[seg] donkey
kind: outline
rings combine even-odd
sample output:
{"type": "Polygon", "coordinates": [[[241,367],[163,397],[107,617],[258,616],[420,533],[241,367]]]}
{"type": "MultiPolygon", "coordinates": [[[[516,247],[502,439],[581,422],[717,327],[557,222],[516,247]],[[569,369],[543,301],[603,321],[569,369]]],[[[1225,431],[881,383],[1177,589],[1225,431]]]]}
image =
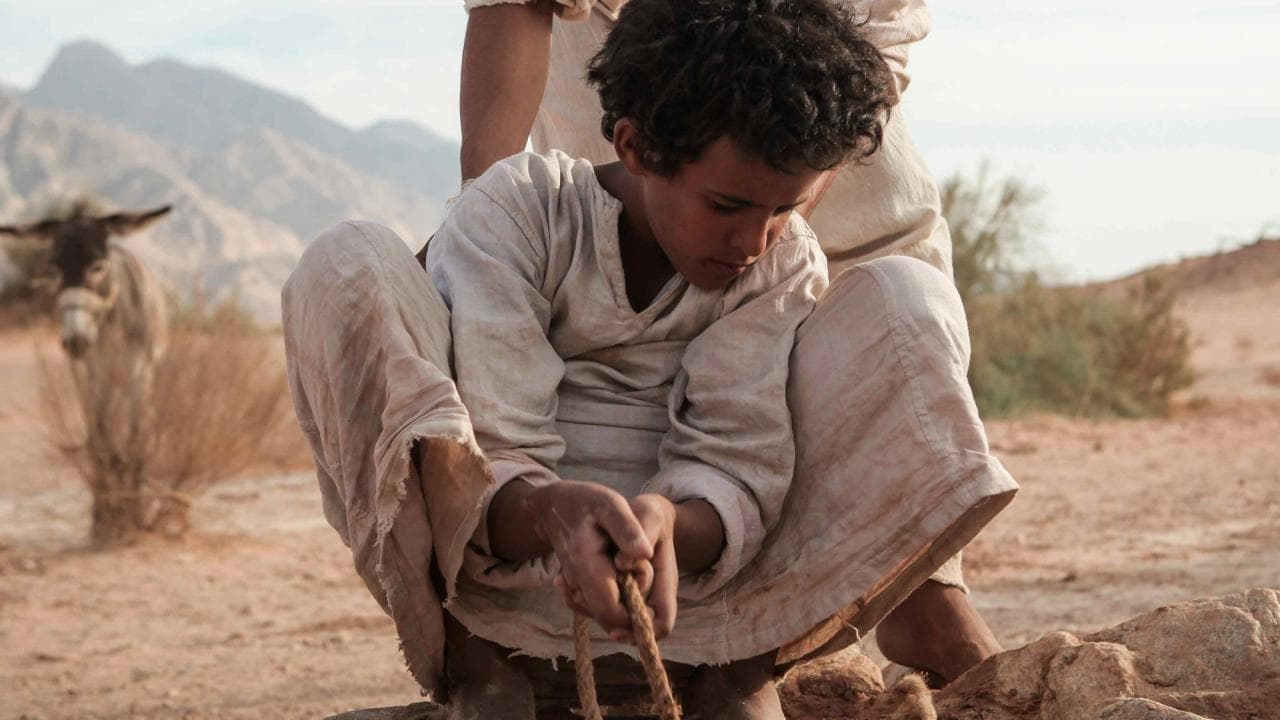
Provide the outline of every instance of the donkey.
{"type": "Polygon", "coordinates": [[[126,354],[131,365],[130,380],[148,386],[153,368],[166,349],[168,338],[168,311],[164,296],[156,279],[134,255],[110,239],[141,230],[172,210],[168,205],[151,210],[95,214],[85,201],[74,203],[67,217],[47,219],[22,226],[0,226],[0,233],[51,244],[51,263],[58,276],[53,281],[56,292],[56,307],[62,323],[61,344],[72,360],[87,360],[91,377],[95,375],[90,350],[109,338],[110,348],[101,348],[101,352],[126,354]]]}

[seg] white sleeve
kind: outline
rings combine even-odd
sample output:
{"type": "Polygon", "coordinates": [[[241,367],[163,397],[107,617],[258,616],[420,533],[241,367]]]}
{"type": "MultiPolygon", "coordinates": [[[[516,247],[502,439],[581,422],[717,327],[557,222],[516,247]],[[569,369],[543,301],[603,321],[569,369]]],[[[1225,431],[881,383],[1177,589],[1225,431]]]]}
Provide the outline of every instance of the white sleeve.
{"type": "Polygon", "coordinates": [[[866,22],[860,28],[866,39],[880,51],[895,78],[895,97],[900,98],[910,82],[907,68],[910,45],[923,39],[929,32],[931,25],[930,12],[923,0],[864,0],[853,3],[857,20],[866,22]]]}
{"type": "Polygon", "coordinates": [[[540,292],[546,273],[546,239],[533,229],[541,226],[525,216],[519,202],[504,202],[491,193],[504,183],[491,181],[508,170],[499,164],[459,196],[427,249],[427,263],[433,282],[450,311],[453,372],[458,393],[470,416],[477,442],[488,458],[497,481],[483,499],[484,513],[464,562],[474,576],[526,575],[513,565],[492,557],[487,534],[487,512],[494,495],[508,482],[520,478],[538,487],[558,480],[554,470],[564,451],[564,441],[556,429],[557,389],[564,372],[563,362],[549,341],[550,303],[540,292]]]}
{"type": "MultiPolygon", "coordinates": [[[[458,392],[470,415],[478,444],[484,452],[515,451],[552,470],[563,454],[564,442],[556,430],[557,389],[564,372],[563,362],[549,341],[550,302],[540,291],[545,278],[547,257],[546,238],[535,232],[536,222],[524,217],[518,202],[503,202],[478,181],[457,200],[429,245],[426,263],[433,281],[450,312],[453,370],[458,392]]],[[[485,175],[502,175],[507,169],[499,164],[485,175]]]]}
{"type": "Polygon", "coordinates": [[[702,599],[719,589],[757,554],[768,531],[777,524],[794,469],[795,452],[790,412],[786,397],[790,357],[797,328],[809,316],[827,282],[825,258],[807,226],[802,234],[774,247],[758,264],[728,288],[724,315],[688,345],[669,400],[671,428],[660,446],[659,469],[644,490],[661,494],[676,502],[702,498],[717,510],[725,531],[725,546],[720,558],[709,570],[696,577],[682,578],[679,596],[684,599],[702,599]]]}

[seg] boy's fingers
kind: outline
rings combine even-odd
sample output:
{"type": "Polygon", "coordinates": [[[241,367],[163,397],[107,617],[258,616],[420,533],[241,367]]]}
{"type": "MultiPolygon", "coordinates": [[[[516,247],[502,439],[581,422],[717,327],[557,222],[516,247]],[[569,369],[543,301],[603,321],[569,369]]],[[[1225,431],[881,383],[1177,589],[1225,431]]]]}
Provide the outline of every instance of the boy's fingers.
{"type": "Polygon", "coordinates": [[[654,613],[653,623],[656,637],[660,639],[670,634],[674,626],[677,606],[677,595],[679,579],[677,564],[670,543],[665,543],[659,548],[653,567],[654,573],[652,590],[647,597],[654,613]]]}
{"type": "Polygon", "coordinates": [[[566,592],[567,593],[563,593],[563,599],[567,607],[574,613],[585,616],[590,617],[590,613],[583,603],[575,599],[574,595],[566,592]]]}
{"type": "Polygon", "coordinates": [[[580,595],[583,603],[589,614],[606,630],[630,626],[625,609],[622,605],[616,581],[616,573],[611,557],[599,551],[575,555],[576,569],[569,578],[580,595]]]}
{"type": "Polygon", "coordinates": [[[574,587],[563,580],[557,578],[556,586],[561,594],[561,599],[566,607],[577,614],[593,619],[608,632],[614,627],[603,622],[591,609],[585,595],[579,588],[574,587]]]}
{"type": "Polygon", "coordinates": [[[651,562],[643,560],[624,559],[619,556],[614,558],[618,572],[630,573],[636,581],[642,595],[648,597],[653,584],[654,574],[654,568],[651,562]]]}
{"type": "Polygon", "coordinates": [[[619,497],[617,501],[606,505],[597,515],[597,521],[601,528],[617,548],[619,554],[634,559],[647,560],[653,557],[653,545],[644,528],[624,500],[619,497]]]}
{"type": "Polygon", "coordinates": [[[568,583],[562,573],[554,578],[553,583],[560,592],[564,603],[573,612],[581,615],[590,616],[590,612],[586,607],[583,596],[579,590],[568,583]]]}

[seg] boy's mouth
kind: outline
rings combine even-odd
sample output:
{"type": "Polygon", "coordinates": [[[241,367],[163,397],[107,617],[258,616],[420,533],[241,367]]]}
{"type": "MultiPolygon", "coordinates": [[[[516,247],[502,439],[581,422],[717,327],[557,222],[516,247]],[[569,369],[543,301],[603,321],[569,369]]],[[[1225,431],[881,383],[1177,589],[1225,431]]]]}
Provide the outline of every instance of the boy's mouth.
{"type": "Polygon", "coordinates": [[[707,262],[717,273],[733,276],[741,275],[750,265],[750,263],[731,262],[708,258],[707,262]]]}

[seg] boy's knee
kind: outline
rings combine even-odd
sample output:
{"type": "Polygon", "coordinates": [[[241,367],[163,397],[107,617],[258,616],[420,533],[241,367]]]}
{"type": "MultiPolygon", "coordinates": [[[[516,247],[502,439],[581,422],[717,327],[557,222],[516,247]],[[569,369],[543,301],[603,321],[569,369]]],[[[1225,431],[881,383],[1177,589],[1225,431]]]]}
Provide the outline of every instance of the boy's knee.
{"type": "Polygon", "coordinates": [[[303,257],[312,256],[332,257],[335,253],[350,253],[353,249],[366,246],[378,249],[394,244],[407,247],[401,238],[390,228],[375,222],[358,220],[347,220],[339,223],[322,232],[306,248],[303,257]]]}
{"type": "Polygon", "coordinates": [[[841,315],[866,319],[870,316],[881,317],[878,313],[868,311],[873,308],[883,311],[882,319],[906,342],[927,338],[940,338],[967,357],[969,350],[968,331],[963,305],[951,279],[935,267],[919,259],[903,256],[889,256],[851,267],[835,279],[823,299],[841,306],[841,315]]]}
{"type": "Polygon", "coordinates": [[[306,248],[285,284],[282,297],[286,310],[298,292],[317,290],[330,293],[339,285],[359,285],[360,281],[377,274],[374,269],[395,253],[408,254],[407,246],[393,230],[377,223],[365,221],[344,221],[333,226],[316,237],[306,248]]]}
{"type": "Polygon", "coordinates": [[[935,315],[940,311],[948,313],[958,311],[963,315],[960,298],[951,279],[935,267],[920,259],[906,256],[888,256],[869,261],[852,267],[836,279],[837,283],[846,275],[852,275],[851,280],[855,280],[860,275],[874,286],[874,291],[885,296],[886,304],[893,306],[900,312],[915,315],[935,315]]]}

